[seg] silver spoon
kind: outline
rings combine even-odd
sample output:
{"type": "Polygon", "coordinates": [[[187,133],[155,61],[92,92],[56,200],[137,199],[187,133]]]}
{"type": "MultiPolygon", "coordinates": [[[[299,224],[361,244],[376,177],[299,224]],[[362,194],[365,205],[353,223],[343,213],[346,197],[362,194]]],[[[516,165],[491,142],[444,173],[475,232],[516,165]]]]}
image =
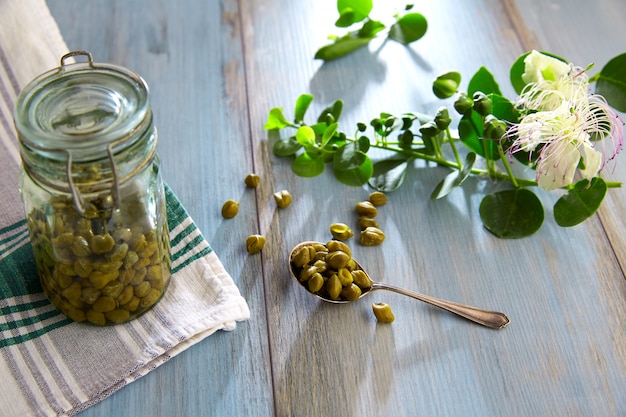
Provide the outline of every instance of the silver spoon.
{"type": "MultiPolygon", "coordinates": [[[[500,312],[491,311],[440,299],[425,295],[412,291],[375,281],[370,279],[372,283],[370,288],[362,291],[361,298],[377,290],[387,290],[414,298],[445,310],[487,327],[497,329],[501,329],[509,324],[509,320],[507,316],[500,312]]],[[[309,241],[300,243],[294,247],[290,253],[289,260],[289,266],[292,277],[301,285],[304,286],[298,279],[296,269],[291,260],[293,257],[302,247],[324,243],[309,241]]],[[[328,298],[316,293],[310,293],[327,302],[334,303],[346,303],[351,302],[346,300],[335,300],[328,298]]],[[[362,266],[355,259],[356,268],[362,270],[369,276],[362,266]]]]}

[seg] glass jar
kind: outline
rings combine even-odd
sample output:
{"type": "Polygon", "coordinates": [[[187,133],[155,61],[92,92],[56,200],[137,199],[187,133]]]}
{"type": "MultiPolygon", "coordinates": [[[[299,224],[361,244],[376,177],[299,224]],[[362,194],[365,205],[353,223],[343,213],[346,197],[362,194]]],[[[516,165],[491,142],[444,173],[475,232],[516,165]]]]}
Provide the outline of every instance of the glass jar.
{"type": "Polygon", "coordinates": [[[170,276],[169,236],[166,216],[165,195],[156,148],[157,134],[149,101],[148,87],[143,79],[128,69],[108,64],[95,64],[89,52],[78,51],[62,56],[60,68],[46,72],[29,83],[20,93],[16,101],[14,118],[20,146],[22,165],[20,188],[36,264],[43,289],[52,303],[73,321],[104,325],[126,322],[147,311],[161,299],[168,285],[170,276]],[[75,56],[82,56],[87,62],[70,63],[75,56]]]}

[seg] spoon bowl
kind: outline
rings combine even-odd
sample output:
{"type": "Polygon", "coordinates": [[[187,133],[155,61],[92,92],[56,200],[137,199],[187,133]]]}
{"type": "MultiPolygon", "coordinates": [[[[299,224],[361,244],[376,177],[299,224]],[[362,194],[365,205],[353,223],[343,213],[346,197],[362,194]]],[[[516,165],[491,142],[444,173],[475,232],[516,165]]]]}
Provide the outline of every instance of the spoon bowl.
{"type": "MultiPolygon", "coordinates": [[[[440,299],[398,287],[372,280],[366,270],[353,258],[355,266],[354,269],[363,271],[371,281],[371,286],[362,290],[361,294],[358,298],[362,298],[377,290],[385,290],[408,296],[424,302],[465,318],[476,323],[490,328],[501,329],[505,327],[509,324],[509,320],[507,316],[500,312],[492,311],[440,299]]],[[[314,293],[309,290],[304,283],[298,279],[299,273],[299,269],[293,263],[294,256],[304,247],[314,245],[325,245],[320,242],[308,241],[300,243],[294,247],[290,253],[289,260],[289,267],[292,277],[311,294],[326,302],[338,304],[353,302],[345,299],[333,299],[318,291],[314,293]]]]}

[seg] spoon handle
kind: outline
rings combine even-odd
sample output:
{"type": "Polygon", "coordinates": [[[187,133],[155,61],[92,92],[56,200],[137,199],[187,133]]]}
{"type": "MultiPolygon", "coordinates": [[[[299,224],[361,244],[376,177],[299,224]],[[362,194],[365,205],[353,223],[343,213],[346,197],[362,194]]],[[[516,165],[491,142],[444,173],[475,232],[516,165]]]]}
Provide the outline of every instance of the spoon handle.
{"type": "Polygon", "coordinates": [[[448,301],[425,295],[412,291],[386,284],[380,283],[374,283],[371,290],[387,290],[408,296],[427,303],[463,317],[474,322],[490,328],[501,329],[509,324],[509,319],[505,314],[498,312],[486,310],[471,306],[448,301]]]}

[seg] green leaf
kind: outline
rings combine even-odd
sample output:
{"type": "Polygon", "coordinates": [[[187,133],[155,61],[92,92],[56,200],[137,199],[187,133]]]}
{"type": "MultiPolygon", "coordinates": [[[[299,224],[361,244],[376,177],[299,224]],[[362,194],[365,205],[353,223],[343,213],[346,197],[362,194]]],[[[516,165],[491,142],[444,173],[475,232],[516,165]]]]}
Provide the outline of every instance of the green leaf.
{"type": "Polygon", "coordinates": [[[302,94],[297,98],[295,106],[295,114],[294,123],[300,123],[302,122],[307,111],[310,105],[314,98],[311,94],[302,94]]]}
{"type": "Polygon", "coordinates": [[[407,13],[399,18],[390,28],[388,37],[405,45],[407,45],[421,38],[425,35],[428,26],[426,18],[422,14],[416,13],[407,13]]]}
{"type": "Polygon", "coordinates": [[[324,170],[325,163],[322,157],[318,155],[312,155],[308,153],[304,152],[296,157],[292,163],[292,171],[297,175],[303,177],[313,177],[321,174],[324,170]]]}
{"type": "Polygon", "coordinates": [[[333,122],[338,121],[341,115],[343,107],[343,102],[341,99],[337,99],[330,105],[320,112],[318,119],[318,123],[325,123],[329,114],[332,116],[333,122]]]}
{"type": "MultiPolygon", "coordinates": [[[[520,95],[526,84],[521,77],[525,71],[525,66],[524,59],[532,52],[528,52],[523,54],[515,61],[510,70],[510,80],[513,87],[516,93],[520,95]]],[[[559,56],[543,51],[539,51],[543,54],[557,59],[568,64],[567,60],[559,56]]]]}
{"type": "Polygon", "coordinates": [[[273,148],[273,153],[278,156],[289,156],[293,155],[303,147],[295,138],[295,136],[291,136],[291,137],[279,140],[274,143],[273,148]]]}
{"type": "Polygon", "coordinates": [[[368,181],[370,186],[379,191],[384,192],[392,192],[399,188],[403,183],[406,176],[408,165],[408,160],[405,158],[400,158],[396,156],[390,158],[378,161],[374,163],[372,176],[368,181]]]}
{"type": "Polygon", "coordinates": [[[440,75],[434,80],[433,85],[433,91],[436,96],[441,99],[452,97],[457,91],[461,81],[461,74],[455,71],[451,71],[444,74],[440,75]]]}
{"type": "Polygon", "coordinates": [[[594,214],[600,206],[607,192],[607,185],[603,179],[596,177],[589,182],[588,180],[582,180],[575,184],[574,188],[560,198],[554,205],[554,217],[557,224],[563,227],[571,227],[579,224],[594,214]]]}
{"type": "Polygon", "coordinates": [[[357,37],[362,38],[372,39],[377,36],[377,34],[385,28],[385,26],[382,22],[368,19],[363,25],[356,33],[357,37]]]}
{"type": "Polygon", "coordinates": [[[529,236],[535,233],[542,225],[544,218],[544,211],[540,200],[534,193],[527,189],[511,189],[487,195],[482,199],[479,209],[480,217],[486,229],[495,235],[501,238],[520,238],[529,236]]]}
{"type": "Polygon", "coordinates": [[[346,28],[358,21],[356,20],[355,19],[355,15],[354,11],[350,8],[346,8],[340,12],[340,16],[335,23],[335,26],[338,27],[342,28],[346,28]]]}
{"type": "Polygon", "coordinates": [[[466,156],[466,160],[461,170],[456,170],[450,173],[440,182],[431,195],[431,199],[439,199],[446,196],[448,194],[454,189],[462,184],[467,179],[476,160],[476,153],[471,152],[466,156]]]}
{"type": "Polygon", "coordinates": [[[335,135],[338,125],[337,123],[333,123],[327,127],[323,133],[322,137],[321,144],[322,147],[326,146],[335,135]]]}
{"type": "Polygon", "coordinates": [[[626,52],[611,59],[603,68],[600,73],[597,82],[595,92],[603,96],[612,107],[621,112],[626,112],[626,52]]]}
{"type": "Polygon", "coordinates": [[[341,16],[349,12],[352,16],[352,22],[358,22],[364,19],[368,16],[371,11],[373,7],[373,0],[337,0],[337,10],[341,16]]]}
{"type": "Polygon", "coordinates": [[[302,126],[297,130],[295,138],[302,146],[311,146],[315,144],[316,138],[315,131],[309,126],[302,126]]]}
{"type": "Polygon", "coordinates": [[[468,96],[472,97],[474,93],[480,91],[487,95],[491,93],[502,95],[500,88],[493,75],[486,67],[482,66],[474,75],[470,81],[468,87],[468,96]]]}
{"type": "Polygon", "coordinates": [[[314,58],[325,61],[329,61],[340,58],[368,44],[373,38],[345,37],[337,39],[334,43],[324,46],[316,51],[314,58]]]}
{"type": "Polygon", "coordinates": [[[288,126],[293,126],[287,119],[284,115],[282,108],[272,108],[269,113],[267,122],[264,126],[264,130],[281,129],[288,126]]]}
{"type": "Polygon", "coordinates": [[[339,181],[347,185],[358,186],[365,184],[369,180],[373,173],[373,165],[371,160],[366,154],[359,150],[357,144],[352,142],[347,144],[335,153],[333,164],[335,176],[339,181]]]}

